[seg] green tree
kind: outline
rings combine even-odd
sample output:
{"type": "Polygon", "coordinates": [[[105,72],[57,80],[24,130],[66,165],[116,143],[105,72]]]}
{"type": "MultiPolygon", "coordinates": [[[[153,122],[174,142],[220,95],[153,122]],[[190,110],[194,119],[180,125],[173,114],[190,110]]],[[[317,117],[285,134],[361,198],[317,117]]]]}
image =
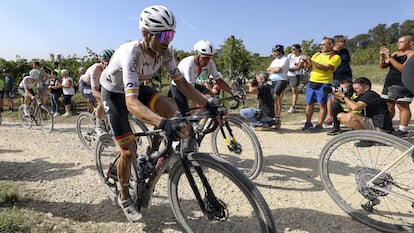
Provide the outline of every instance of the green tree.
{"type": "Polygon", "coordinates": [[[243,44],[243,40],[237,39],[232,35],[224,41],[224,43],[218,51],[216,56],[214,58],[217,65],[219,71],[221,71],[224,77],[230,77],[233,73],[238,73],[245,69],[250,70],[254,65],[256,61],[255,56],[247,50],[243,44]]]}

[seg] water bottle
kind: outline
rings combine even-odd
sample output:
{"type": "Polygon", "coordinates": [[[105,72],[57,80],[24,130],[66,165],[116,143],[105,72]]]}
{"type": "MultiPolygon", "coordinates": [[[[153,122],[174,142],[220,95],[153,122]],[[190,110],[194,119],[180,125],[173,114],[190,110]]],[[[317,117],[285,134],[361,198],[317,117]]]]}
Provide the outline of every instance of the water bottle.
{"type": "Polygon", "coordinates": [[[138,159],[138,178],[141,179],[146,179],[150,177],[150,174],[152,170],[152,164],[147,160],[146,156],[140,156],[138,159]]]}

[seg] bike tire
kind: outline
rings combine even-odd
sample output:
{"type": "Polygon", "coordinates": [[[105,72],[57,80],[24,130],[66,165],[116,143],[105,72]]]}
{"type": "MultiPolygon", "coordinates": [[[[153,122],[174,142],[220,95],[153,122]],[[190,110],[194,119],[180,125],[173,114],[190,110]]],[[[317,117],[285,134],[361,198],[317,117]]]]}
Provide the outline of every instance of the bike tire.
{"type": "Polygon", "coordinates": [[[35,116],[38,121],[39,121],[38,124],[41,128],[43,131],[52,132],[54,127],[54,120],[53,116],[50,112],[45,106],[41,105],[38,109],[36,116],[35,116]]]}
{"type": "Polygon", "coordinates": [[[181,161],[179,160],[175,163],[170,172],[168,184],[168,193],[172,210],[177,221],[184,232],[247,232],[276,232],[274,221],[270,210],[265,200],[258,189],[250,180],[228,161],[213,155],[202,153],[194,153],[188,156],[188,164],[193,178],[205,203],[206,200],[206,193],[197,172],[195,171],[195,167],[201,167],[204,174],[216,197],[225,207],[226,217],[224,218],[210,220],[201,210],[193,191],[190,186],[181,161]]]}
{"type": "Polygon", "coordinates": [[[344,133],[330,140],[322,149],[319,161],[319,170],[321,179],[326,190],[335,203],[344,211],[353,218],[370,227],[385,232],[414,232],[414,225],[413,204],[414,196],[412,192],[409,195],[410,201],[392,193],[403,194],[407,195],[408,192],[400,190],[401,184],[412,190],[414,186],[413,153],[405,157],[403,161],[389,171],[380,176],[376,181],[378,186],[388,190],[385,192],[366,186],[366,183],[408,149],[413,145],[410,142],[383,132],[368,130],[357,130],[344,133]],[[372,206],[368,205],[369,201],[375,202],[380,201],[377,205],[372,206]]]}
{"type": "MultiPolygon", "coordinates": [[[[237,118],[230,116],[226,119],[230,123],[230,127],[236,140],[233,146],[231,140],[224,140],[219,127],[211,134],[211,144],[215,155],[223,158],[229,161],[246,175],[249,179],[253,180],[260,174],[263,164],[263,154],[260,143],[256,135],[249,126],[237,118]],[[226,145],[229,144],[230,148],[226,145]]],[[[226,127],[223,126],[226,136],[229,137],[229,133],[226,127]]]]}
{"type": "Polygon", "coordinates": [[[18,109],[18,117],[21,124],[24,128],[26,128],[30,129],[32,126],[32,117],[24,113],[24,108],[25,108],[24,104],[21,104],[18,109]]]}
{"type": "Polygon", "coordinates": [[[96,139],[96,131],[95,133],[96,121],[94,115],[88,112],[83,112],[78,115],[76,123],[76,128],[77,134],[81,142],[84,147],[88,152],[93,153],[95,149],[96,139]]]}

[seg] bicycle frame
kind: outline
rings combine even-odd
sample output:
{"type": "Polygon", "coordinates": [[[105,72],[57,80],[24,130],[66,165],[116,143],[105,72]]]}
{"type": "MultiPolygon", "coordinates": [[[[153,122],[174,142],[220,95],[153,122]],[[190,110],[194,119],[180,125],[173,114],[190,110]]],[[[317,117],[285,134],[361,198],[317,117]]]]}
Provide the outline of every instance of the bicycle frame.
{"type": "MultiPolygon", "coordinates": [[[[141,203],[136,203],[143,207],[148,207],[149,196],[153,193],[158,182],[165,170],[167,169],[172,158],[175,153],[171,147],[172,143],[171,141],[167,140],[167,144],[165,147],[160,153],[149,156],[148,160],[155,165],[148,180],[142,180],[139,182],[144,184],[145,189],[140,191],[144,191],[148,193],[144,197],[148,196],[147,200],[141,200],[141,203]]],[[[197,200],[202,212],[208,216],[208,219],[212,219],[213,215],[209,214],[204,203],[203,199],[191,173],[188,163],[189,161],[188,156],[193,152],[194,152],[190,145],[192,140],[198,140],[192,128],[190,128],[190,137],[187,139],[180,139],[178,154],[180,156],[177,162],[181,163],[184,169],[187,178],[197,200]]],[[[217,205],[221,204],[216,200],[214,193],[209,184],[207,179],[204,175],[203,171],[201,167],[195,166],[197,173],[201,179],[204,188],[210,201],[217,205]]],[[[135,137],[160,135],[162,131],[159,129],[153,131],[134,133],[135,137]]],[[[191,118],[190,122],[198,122],[203,118],[191,118]]],[[[112,165],[115,165],[120,156],[119,154],[112,165]]]]}
{"type": "MultiPolygon", "coordinates": [[[[196,137],[198,145],[200,147],[201,143],[206,135],[213,132],[218,128],[220,128],[220,131],[224,139],[225,144],[231,152],[232,151],[231,144],[236,141],[231,128],[228,121],[222,118],[226,117],[227,111],[223,105],[222,106],[222,102],[226,99],[232,99],[236,100],[236,104],[235,108],[237,108],[239,104],[240,100],[238,97],[232,97],[234,96],[231,97],[223,98],[219,100],[221,107],[220,112],[219,110],[219,115],[222,120],[220,122],[216,119],[206,114],[205,115],[206,122],[204,124],[203,128],[199,131],[197,131],[196,137]],[[229,131],[230,137],[229,139],[224,131],[223,126],[229,131]],[[213,125],[210,124],[213,122],[213,125]]],[[[191,111],[193,110],[202,109],[202,107],[195,107],[190,109],[191,111]]]]}

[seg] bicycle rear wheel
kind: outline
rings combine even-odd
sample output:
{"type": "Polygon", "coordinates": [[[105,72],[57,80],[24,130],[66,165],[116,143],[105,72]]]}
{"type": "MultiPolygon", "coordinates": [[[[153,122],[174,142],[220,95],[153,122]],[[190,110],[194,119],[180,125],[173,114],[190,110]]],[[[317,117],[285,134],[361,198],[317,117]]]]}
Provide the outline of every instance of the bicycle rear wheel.
{"type": "Polygon", "coordinates": [[[91,153],[93,153],[95,148],[96,140],[96,134],[95,129],[96,125],[95,120],[95,116],[92,114],[88,112],[84,112],[79,114],[77,118],[76,127],[77,134],[81,142],[85,149],[86,149],[91,153]]]}
{"type": "Polygon", "coordinates": [[[321,179],[328,193],[337,205],[352,217],[366,225],[381,231],[392,232],[414,232],[414,217],[413,213],[414,193],[414,174],[413,153],[411,152],[405,159],[377,178],[374,183],[374,187],[368,187],[366,183],[386,167],[390,165],[408,149],[413,145],[407,141],[386,133],[369,130],[358,130],[345,133],[330,140],[323,148],[319,162],[320,173],[321,179]],[[380,186],[381,191],[375,188],[380,186]]]}
{"type": "Polygon", "coordinates": [[[32,126],[32,116],[28,115],[27,116],[24,112],[25,107],[24,104],[21,104],[18,109],[18,117],[20,122],[24,128],[31,128],[32,126]]]}
{"type": "Polygon", "coordinates": [[[263,155],[260,143],[257,137],[248,125],[247,125],[235,117],[229,116],[227,121],[230,125],[234,138],[230,138],[230,132],[223,124],[223,129],[227,139],[225,140],[219,128],[211,134],[211,143],[214,154],[223,158],[229,161],[244,173],[248,177],[252,180],[260,174],[263,164],[263,155]]]}
{"type": "Polygon", "coordinates": [[[212,155],[200,153],[195,153],[188,157],[188,163],[192,176],[204,202],[207,212],[203,213],[192,189],[185,173],[183,165],[180,160],[176,162],[171,170],[168,185],[168,193],[172,209],[175,217],[178,223],[184,232],[261,232],[276,232],[272,215],[268,206],[265,200],[257,188],[250,180],[231,164],[223,159],[212,155]],[[210,186],[213,191],[213,195],[207,196],[206,190],[195,168],[201,168],[210,186]]]}
{"type": "Polygon", "coordinates": [[[45,106],[41,105],[42,106],[38,107],[36,116],[34,117],[36,118],[38,122],[37,123],[40,128],[45,131],[49,132],[53,131],[54,125],[54,119],[52,115],[48,109],[45,106]]]}

